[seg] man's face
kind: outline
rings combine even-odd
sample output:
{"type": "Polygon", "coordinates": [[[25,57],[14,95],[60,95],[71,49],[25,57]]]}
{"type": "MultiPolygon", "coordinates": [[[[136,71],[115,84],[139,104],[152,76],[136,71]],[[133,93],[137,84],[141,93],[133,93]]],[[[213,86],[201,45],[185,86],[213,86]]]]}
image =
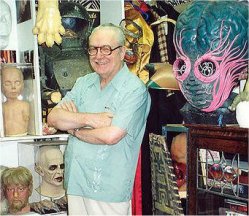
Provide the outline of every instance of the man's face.
{"type": "Polygon", "coordinates": [[[20,184],[18,185],[9,185],[5,188],[5,192],[6,198],[8,202],[9,207],[9,211],[12,213],[16,213],[22,210],[28,204],[29,196],[31,195],[30,190],[28,186],[20,185],[20,184]]]}
{"type": "MultiPolygon", "coordinates": [[[[113,77],[121,68],[125,53],[125,49],[124,46],[111,51],[113,52],[109,55],[105,55],[101,53],[100,48],[98,48],[98,51],[96,55],[94,55],[90,56],[90,62],[93,69],[103,78],[113,77]]],[[[117,47],[120,45],[115,38],[115,32],[102,29],[103,30],[99,30],[92,35],[91,36],[89,42],[89,47],[101,47],[105,45],[109,45],[112,49],[117,47]]]]}
{"type": "Polygon", "coordinates": [[[24,85],[22,75],[20,70],[16,68],[4,68],[2,72],[2,91],[4,95],[5,95],[7,99],[16,99],[21,93],[23,89],[24,85]]]}
{"type": "Polygon", "coordinates": [[[59,150],[51,150],[46,153],[46,161],[44,162],[43,171],[44,173],[43,180],[50,184],[57,186],[59,186],[63,184],[63,179],[64,167],[63,156],[61,151],[59,150]]]}

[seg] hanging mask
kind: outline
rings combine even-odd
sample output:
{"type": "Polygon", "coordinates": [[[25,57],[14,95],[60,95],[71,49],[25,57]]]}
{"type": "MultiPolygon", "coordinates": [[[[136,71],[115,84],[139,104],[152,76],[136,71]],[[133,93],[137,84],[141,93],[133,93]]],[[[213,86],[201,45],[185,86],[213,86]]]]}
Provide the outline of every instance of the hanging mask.
{"type": "Polygon", "coordinates": [[[140,26],[130,19],[122,19],[119,25],[123,30],[126,38],[126,44],[127,50],[125,56],[125,60],[127,63],[128,64],[133,64],[137,62],[138,58],[138,50],[139,44],[138,42],[142,35],[142,29],[140,26]]]}

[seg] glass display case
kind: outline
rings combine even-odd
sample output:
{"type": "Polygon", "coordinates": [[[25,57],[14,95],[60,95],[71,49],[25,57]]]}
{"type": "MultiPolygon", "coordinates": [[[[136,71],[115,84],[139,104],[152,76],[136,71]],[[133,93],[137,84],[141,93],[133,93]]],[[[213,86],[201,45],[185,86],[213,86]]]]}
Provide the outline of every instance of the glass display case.
{"type": "MultiPolygon", "coordinates": [[[[19,165],[28,168],[31,172],[33,176],[33,187],[34,189],[32,196],[31,196],[29,201],[34,202],[42,200],[42,196],[38,193],[35,190],[38,188],[42,181],[43,173],[42,174],[38,171],[36,166],[41,157],[44,157],[43,165],[51,165],[49,161],[53,161],[57,163],[53,165],[58,165],[58,159],[57,161],[58,156],[56,151],[51,151],[52,155],[50,154],[49,153],[50,149],[57,149],[61,152],[62,156],[62,160],[59,161],[61,164],[63,161],[63,156],[64,152],[67,142],[67,140],[53,140],[51,141],[28,141],[18,142],[18,159],[19,165]],[[46,152],[42,152],[42,149],[45,149],[46,147],[46,152]]],[[[63,166],[63,170],[64,172],[64,168],[63,166]]]]}
{"type": "Polygon", "coordinates": [[[29,199],[30,204],[33,212],[34,211],[37,213],[43,214],[54,213],[66,213],[67,209],[67,200],[65,195],[64,182],[64,161],[63,157],[65,148],[68,140],[61,140],[56,140],[46,141],[27,141],[18,143],[18,160],[19,166],[23,166],[27,168],[31,171],[33,178],[33,191],[29,199]]]}
{"type": "MultiPolygon", "coordinates": [[[[20,100],[26,101],[29,105],[28,130],[23,133],[10,134],[13,136],[6,135],[5,125],[6,121],[3,117],[3,104],[8,100],[1,90],[0,114],[2,115],[0,118],[0,166],[13,167],[24,166],[32,171],[34,188],[32,196],[30,198],[30,203],[37,203],[43,201],[43,197],[36,194],[36,190],[42,181],[42,177],[35,171],[35,162],[36,154],[43,146],[58,146],[63,153],[67,142],[68,134],[63,134],[59,133],[55,134],[49,133],[50,134],[43,133],[45,118],[43,118],[42,97],[44,92],[40,84],[45,82],[45,78],[41,73],[44,65],[40,57],[41,55],[39,48],[44,46],[38,46],[37,35],[33,34],[32,30],[35,24],[38,6],[38,1],[33,0],[27,1],[22,1],[25,5],[25,18],[20,13],[20,2],[15,0],[7,0],[4,8],[10,9],[7,22],[5,19],[0,20],[9,26],[4,26],[10,30],[6,43],[1,47],[0,54],[0,67],[7,65],[11,65],[15,66],[21,70],[24,80],[24,85],[22,93],[18,96],[20,100]]],[[[119,24],[119,19],[108,12],[104,11],[100,11],[100,4],[108,9],[110,2],[104,1],[80,1],[81,5],[91,12],[91,19],[97,25],[100,21],[100,12],[101,16],[105,16],[105,19],[110,19],[119,24]]],[[[60,207],[64,207],[64,200],[60,200],[63,202],[52,202],[55,210],[60,207]]],[[[58,214],[50,208],[50,212],[48,207],[47,210],[40,213],[49,215],[53,213],[58,214]]],[[[11,116],[14,120],[9,122],[15,123],[17,119],[20,115],[15,114],[11,116]]],[[[120,11],[123,13],[123,7],[119,7],[115,12],[120,11]]],[[[0,82],[2,75],[0,68],[0,82]]],[[[20,111],[19,106],[17,106],[17,111],[20,111]]],[[[60,182],[60,176],[56,180],[60,182]]],[[[67,215],[65,211],[61,214],[67,215]]],[[[5,14],[6,10],[1,10],[5,14]]],[[[28,215],[37,215],[31,213],[28,215]]],[[[47,116],[46,112],[43,116],[47,116]]],[[[60,170],[63,167],[59,166],[60,170]]],[[[50,48],[47,49],[49,53],[50,48]]],[[[31,207],[38,207],[33,205],[31,207]]]]}
{"type": "Polygon", "coordinates": [[[248,215],[248,129],[235,126],[229,126],[221,127],[209,125],[195,125],[188,124],[184,125],[188,128],[188,148],[187,189],[187,215],[248,215]]]}
{"type": "Polygon", "coordinates": [[[16,137],[30,135],[35,135],[40,134],[36,127],[39,123],[39,118],[35,108],[36,108],[38,101],[37,101],[39,97],[37,97],[36,86],[34,74],[34,69],[31,63],[5,63],[0,65],[1,77],[1,109],[2,113],[1,124],[1,137],[15,136],[16,137]]]}

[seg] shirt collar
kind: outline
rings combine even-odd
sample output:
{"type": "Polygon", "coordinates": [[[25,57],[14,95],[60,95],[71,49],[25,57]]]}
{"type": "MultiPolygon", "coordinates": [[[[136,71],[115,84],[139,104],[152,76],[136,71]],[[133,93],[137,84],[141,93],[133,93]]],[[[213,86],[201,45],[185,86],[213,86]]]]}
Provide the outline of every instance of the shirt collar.
{"type": "MultiPolygon", "coordinates": [[[[125,62],[124,65],[113,78],[109,84],[107,85],[111,85],[117,90],[121,89],[123,83],[124,83],[128,76],[126,75],[129,73],[131,73],[128,68],[125,62]]],[[[93,78],[88,82],[88,86],[92,85],[99,86],[100,84],[100,80],[99,76],[95,71],[93,78]]]]}
{"type": "Polygon", "coordinates": [[[128,72],[129,74],[130,72],[126,64],[124,62],[124,65],[120,70],[114,77],[111,81],[110,84],[115,88],[118,90],[122,88],[122,84],[124,83],[128,76],[127,77],[128,72]]]}

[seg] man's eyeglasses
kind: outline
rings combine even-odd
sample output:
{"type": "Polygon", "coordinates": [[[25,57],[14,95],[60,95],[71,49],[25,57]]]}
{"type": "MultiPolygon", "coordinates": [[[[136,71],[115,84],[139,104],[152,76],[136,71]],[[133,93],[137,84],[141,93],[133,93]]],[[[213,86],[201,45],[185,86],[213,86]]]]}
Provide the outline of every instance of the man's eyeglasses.
{"type": "Polygon", "coordinates": [[[118,46],[112,49],[111,46],[107,45],[105,45],[100,47],[90,46],[88,49],[88,54],[91,56],[93,56],[97,54],[98,52],[99,49],[100,51],[100,53],[104,55],[111,55],[113,51],[123,46],[118,46]]]}

